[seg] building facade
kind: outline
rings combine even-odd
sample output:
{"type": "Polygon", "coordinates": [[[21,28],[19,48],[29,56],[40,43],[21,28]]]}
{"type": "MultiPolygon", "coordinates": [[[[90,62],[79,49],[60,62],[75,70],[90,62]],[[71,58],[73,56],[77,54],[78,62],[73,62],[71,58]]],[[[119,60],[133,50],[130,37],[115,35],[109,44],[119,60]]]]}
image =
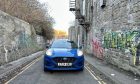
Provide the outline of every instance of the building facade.
{"type": "MultiPolygon", "coordinates": [[[[74,13],[75,15],[75,28],[71,29],[71,31],[70,36],[75,35],[75,41],[79,43],[79,45],[83,45],[86,52],[87,53],[93,54],[95,56],[101,59],[105,59],[107,56],[107,60],[110,59],[112,60],[117,58],[117,60],[121,60],[117,57],[126,56],[124,57],[131,59],[129,60],[123,59],[123,63],[125,61],[127,65],[128,63],[132,62],[131,65],[135,65],[136,60],[137,56],[136,57],[137,51],[136,45],[137,46],[140,42],[140,38],[139,40],[140,34],[140,0],[70,0],[70,11],[74,13]],[[131,57],[127,55],[129,54],[127,53],[131,53],[131,57]],[[118,53],[120,53],[122,54],[118,56],[118,53]],[[114,54],[114,56],[111,55],[114,54]]],[[[115,63],[119,66],[120,63],[122,63],[122,61],[110,61],[112,64],[115,63]]]]}
{"type": "MultiPolygon", "coordinates": [[[[120,34],[125,36],[124,32],[127,33],[127,32],[129,33],[134,30],[136,30],[138,31],[140,27],[140,4],[140,0],[70,0],[70,11],[74,12],[75,16],[76,16],[75,21],[75,28],[73,32],[77,33],[75,37],[76,37],[77,41],[79,40],[80,45],[83,43],[88,52],[89,51],[90,54],[92,50],[93,52],[93,46],[101,47],[105,39],[105,35],[111,33],[109,34],[115,33],[119,35],[120,34]],[[97,44],[96,42],[97,40],[97,44]]],[[[116,46],[114,46],[116,49],[117,45],[118,44],[113,44],[116,46]]],[[[106,44],[104,47],[107,46],[106,44]]],[[[111,45],[110,47],[112,47],[111,45]]]]}

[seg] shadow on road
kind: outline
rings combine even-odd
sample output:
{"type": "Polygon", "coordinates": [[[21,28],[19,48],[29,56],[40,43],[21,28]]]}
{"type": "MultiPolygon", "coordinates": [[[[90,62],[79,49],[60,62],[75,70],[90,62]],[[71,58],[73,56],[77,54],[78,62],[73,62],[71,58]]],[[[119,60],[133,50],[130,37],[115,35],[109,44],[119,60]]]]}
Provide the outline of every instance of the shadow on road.
{"type": "Polygon", "coordinates": [[[58,70],[54,71],[47,71],[43,73],[50,74],[78,74],[79,72],[79,74],[84,72],[84,70],[82,71],[76,71],[70,70],[71,71],[66,70],[56,71],[58,70]]]}

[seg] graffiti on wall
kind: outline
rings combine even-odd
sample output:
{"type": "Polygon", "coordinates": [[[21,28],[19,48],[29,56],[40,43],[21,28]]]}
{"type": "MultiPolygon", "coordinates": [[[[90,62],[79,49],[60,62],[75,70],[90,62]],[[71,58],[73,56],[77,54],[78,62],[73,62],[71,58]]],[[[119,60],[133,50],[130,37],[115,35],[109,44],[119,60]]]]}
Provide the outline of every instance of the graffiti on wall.
{"type": "Polygon", "coordinates": [[[116,32],[106,33],[104,36],[104,38],[103,47],[108,49],[109,48],[120,49],[120,50],[125,52],[126,49],[129,49],[132,55],[136,55],[136,47],[140,41],[139,39],[140,35],[139,31],[129,31],[125,32],[116,32]]]}
{"type": "Polygon", "coordinates": [[[32,47],[36,47],[37,46],[36,43],[35,39],[30,36],[29,37],[26,33],[25,35],[25,32],[21,32],[19,36],[19,42],[18,40],[19,47],[24,47],[25,48],[32,47]]]}
{"type": "Polygon", "coordinates": [[[116,32],[106,33],[104,36],[104,43],[103,41],[104,45],[104,48],[112,48],[121,49],[125,49],[129,47],[137,45],[139,42],[139,32],[137,31],[130,31],[126,32],[116,32]]]}
{"type": "Polygon", "coordinates": [[[101,42],[101,40],[100,42],[98,38],[93,38],[92,43],[92,50],[93,48],[94,55],[101,59],[103,58],[103,48],[101,42]]]}
{"type": "Polygon", "coordinates": [[[110,48],[114,49],[118,49],[123,52],[125,52],[125,50],[129,50],[132,55],[135,56],[136,56],[136,48],[137,46],[140,42],[140,37],[139,39],[140,35],[140,31],[136,30],[132,30],[134,31],[124,31],[126,32],[122,31],[108,32],[104,33],[103,38],[103,40],[100,39],[96,37],[97,38],[93,38],[92,43],[93,52],[95,55],[96,56],[99,58],[103,58],[103,53],[104,49],[110,49],[110,48]]]}

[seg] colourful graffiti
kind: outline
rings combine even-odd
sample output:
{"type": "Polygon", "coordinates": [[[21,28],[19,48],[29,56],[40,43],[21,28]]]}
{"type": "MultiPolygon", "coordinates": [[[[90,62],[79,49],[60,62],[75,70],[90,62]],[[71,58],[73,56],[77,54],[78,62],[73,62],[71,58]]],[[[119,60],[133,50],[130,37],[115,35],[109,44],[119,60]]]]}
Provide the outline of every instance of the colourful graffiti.
{"type": "Polygon", "coordinates": [[[127,51],[125,50],[129,50],[129,53],[132,55],[133,61],[134,66],[136,62],[137,45],[140,43],[140,38],[139,40],[140,36],[140,32],[138,31],[129,31],[125,32],[119,31],[120,32],[116,32],[106,33],[104,36],[104,40],[103,44],[104,46],[103,47],[108,49],[109,48],[113,48],[118,49],[124,53],[127,51]]]}
{"type": "Polygon", "coordinates": [[[96,56],[101,59],[103,58],[103,50],[102,45],[98,38],[94,38],[92,41],[92,48],[95,56],[96,56]]]}
{"type": "Polygon", "coordinates": [[[97,38],[93,38],[92,42],[92,46],[94,55],[98,57],[99,58],[103,58],[104,49],[110,49],[110,48],[114,49],[118,49],[122,51],[123,52],[125,52],[126,49],[129,50],[132,55],[132,56],[136,56],[136,50],[137,50],[136,48],[137,46],[140,42],[140,37],[139,39],[140,35],[140,32],[138,31],[124,31],[126,32],[122,31],[118,31],[114,32],[106,32],[103,37],[103,40],[102,41],[96,37],[97,38]]]}
{"type": "Polygon", "coordinates": [[[104,47],[105,48],[113,48],[122,50],[128,48],[134,47],[135,46],[139,43],[138,40],[139,36],[139,32],[137,31],[129,31],[125,32],[116,32],[106,33],[104,36],[104,43],[103,41],[104,45],[103,43],[104,47]]]}

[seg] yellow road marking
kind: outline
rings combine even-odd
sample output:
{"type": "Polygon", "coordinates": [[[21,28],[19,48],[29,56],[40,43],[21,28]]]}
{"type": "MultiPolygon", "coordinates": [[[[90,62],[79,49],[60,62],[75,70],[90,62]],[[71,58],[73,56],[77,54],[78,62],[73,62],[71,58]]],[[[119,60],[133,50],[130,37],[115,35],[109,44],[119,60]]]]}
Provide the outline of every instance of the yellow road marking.
{"type": "Polygon", "coordinates": [[[96,80],[98,80],[96,76],[94,76],[94,74],[90,72],[91,71],[87,69],[89,68],[85,67],[88,71],[94,78],[96,80]]]}
{"type": "Polygon", "coordinates": [[[12,78],[5,83],[6,84],[10,83],[13,79],[14,81],[14,79],[25,71],[38,61],[42,58],[42,56],[38,58],[33,61],[24,67],[23,66],[22,71],[12,78]]]}
{"type": "MultiPolygon", "coordinates": [[[[25,71],[38,61],[43,57],[40,57],[38,58],[24,67],[23,66],[22,71],[15,76],[5,83],[6,84],[10,83],[13,79],[14,81],[14,79],[25,71]]],[[[93,71],[88,67],[83,66],[86,68],[86,69],[91,75],[94,79],[98,81],[99,84],[107,84],[103,81],[102,80],[98,75],[96,78],[94,71],[93,71]]]]}
{"type": "Polygon", "coordinates": [[[85,66],[85,67],[91,75],[91,77],[92,75],[94,79],[98,81],[99,84],[107,84],[98,76],[94,76],[96,75],[93,70],[92,70],[87,66],[85,66]]]}
{"type": "MultiPolygon", "coordinates": [[[[102,82],[102,84],[106,84],[99,76],[95,76],[99,79],[98,80],[102,82]]],[[[87,67],[90,71],[96,75],[94,71],[92,70],[87,66],[87,67]]]]}

